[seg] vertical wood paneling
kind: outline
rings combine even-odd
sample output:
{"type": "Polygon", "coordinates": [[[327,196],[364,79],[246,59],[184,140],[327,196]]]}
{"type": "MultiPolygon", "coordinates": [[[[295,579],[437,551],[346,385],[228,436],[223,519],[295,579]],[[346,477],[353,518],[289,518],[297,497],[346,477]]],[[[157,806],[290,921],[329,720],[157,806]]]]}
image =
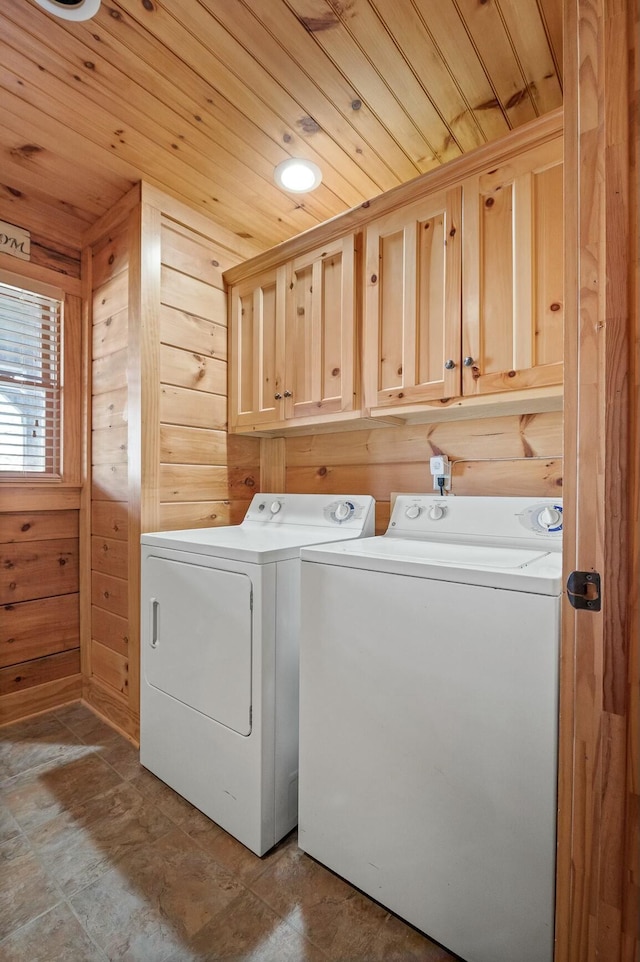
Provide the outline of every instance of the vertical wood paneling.
{"type": "MultiPolygon", "coordinates": [[[[640,638],[632,632],[630,640],[629,665],[629,705],[627,725],[627,785],[625,819],[625,870],[623,876],[623,908],[622,912],[623,958],[627,960],[640,956],[640,923],[637,910],[640,900],[640,638]]],[[[640,185],[640,124],[637,119],[640,105],[640,4],[629,5],[629,36],[634,38],[632,53],[632,99],[630,115],[634,120],[630,133],[629,207],[633,213],[630,234],[630,261],[632,268],[630,291],[631,317],[635,319],[630,332],[636,345],[640,344],[640,225],[639,221],[640,185]]],[[[631,434],[631,451],[640,452],[640,357],[637,351],[632,355],[631,434]]],[[[637,547],[632,553],[630,577],[630,622],[636,626],[640,620],[640,555],[637,547]]],[[[632,532],[640,533],[640,473],[636,466],[633,483],[630,487],[631,504],[630,523],[632,532]]]]}
{"type": "Polygon", "coordinates": [[[565,206],[557,203],[557,198],[563,196],[563,172],[560,164],[540,172],[534,179],[533,215],[536,229],[533,241],[532,257],[536,267],[534,275],[535,285],[532,301],[535,341],[532,360],[535,365],[555,364],[563,355],[563,319],[564,281],[563,258],[560,254],[559,244],[550,244],[547,239],[562,237],[565,206]]]}
{"type": "Polygon", "coordinates": [[[83,296],[82,325],[83,336],[82,365],[83,420],[82,431],[82,461],[81,466],[82,484],[80,506],[80,525],[79,552],[81,561],[79,585],[80,589],[80,608],[79,615],[82,695],[86,698],[88,683],[91,674],[90,657],[91,647],[90,643],[92,626],[90,590],[91,576],[90,564],[92,527],[91,448],[93,417],[92,369],[93,347],[92,301],[93,281],[92,249],[87,244],[82,251],[82,292],[83,296]]]}
{"type": "Polygon", "coordinates": [[[638,602],[638,537],[637,373],[638,313],[636,275],[638,217],[636,184],[629,183],[629,163],[637,144],[637,105],[633,69],[638,47],[637,3],[602,0],[592,3],[573,0],[565,5],[566,151],[566,316],[565,357],[568,376],[565,383],[566,449],[568,466],[565,569],[598,570],[602,577],[602,612],[564,610],[561,709],[560,801],[557,901],[557,959],[562,962],[608,959],[631,962],[638,957],[638,793],[633,771],[629,769],[629,744],[637,743],[638,705],[630,690],[637,690],[638,602]]]}
{"type": "Polygon", "coordinates": [[[284,492],[286,488],[286,443],[284,438],[263,438],[260,443],[260,471],[261,489],[266,492],[284,492]]]}
{"type": "Polygon", "coordinates": [[[81,395],[82,379],[82,305],[80,297],[66,296],[64,306],[64,399],[62,433],[65,482],[81,485],[82,430],[83,400],[81,395]]]}
{"type": "Polygon", "coordinates": [[[143,201],[140,208],[131,219],[130,240],[133,260],[130,292],[132,315],[130,331],[129,398],[129,448],[131,453],[129,482],[128,555],[128,600],[129,614],[128,705],[133,718],[139,719],[140,693],[140,535],[142,531],[157,529],[159,522],[159,410],[160,370],[159,315],[161,296],[161,217],[159,209],[143,201]]]}
{"type": "Polygon", "coordinates": [[[481,266],[480,285],[481,295],[479,309],[491,333],[490,345],[485,346],[483,371],[489,374],[512,370],[514,360],[512,319],[514,311],[513,268],[513,186],[507,183],[491,197],[480,195],[477,200],[480,212],[480,262],[481,266]]]}

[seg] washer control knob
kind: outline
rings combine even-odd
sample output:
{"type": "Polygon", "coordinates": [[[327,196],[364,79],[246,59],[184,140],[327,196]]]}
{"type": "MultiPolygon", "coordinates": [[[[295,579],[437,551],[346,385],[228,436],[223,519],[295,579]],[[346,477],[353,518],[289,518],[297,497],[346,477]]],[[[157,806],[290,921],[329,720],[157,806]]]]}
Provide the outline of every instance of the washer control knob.
{"type": "Polygon", "coordinates": [[[429,510],[429,517],[435,521],[439,520],[445,516],[446,510],[443,506],[437,504],[433,504],[429,510]]]}
{"type": "Polygon", "coordinates": [[[547,530],[558,528],[562,522],[562,513],[557,508],[550,506],[545,506],[540,512],[537,520],[541,527],[547,530]]]}
{"type": "Polygon", "coordinates": [[[277,501],[273,501],[270,506],[270,511],[273,516],[280,512],[282,506],[281,502],[277,501]]]}
{"type": "Polygon", "coordinates": [[[354,512],[354,506],[348,502],[340,502],[335,509],[334,516],[337,521],[344,521],[351,517],[354,512]]]}
{"type": "Polygon", "coordinates": [[[417,505],[411,505],[406,508],[405,515],[408,518],[413,520],[419,517],[421,513],[421,508],[417,505]]]}

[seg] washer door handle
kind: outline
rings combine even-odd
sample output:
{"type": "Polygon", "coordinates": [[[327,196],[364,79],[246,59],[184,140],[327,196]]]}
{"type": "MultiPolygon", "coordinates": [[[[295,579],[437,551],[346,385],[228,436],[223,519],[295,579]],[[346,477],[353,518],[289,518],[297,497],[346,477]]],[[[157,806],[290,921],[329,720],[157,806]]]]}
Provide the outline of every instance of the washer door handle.
{"type": "Polygon", "coordinates": [[[159,639],[158,635],[159,615],[159,601],[155,598],[151,598],[150,602],[151,614],[151,631],[150,646],[155,649],[157,647],[159,639]]]}

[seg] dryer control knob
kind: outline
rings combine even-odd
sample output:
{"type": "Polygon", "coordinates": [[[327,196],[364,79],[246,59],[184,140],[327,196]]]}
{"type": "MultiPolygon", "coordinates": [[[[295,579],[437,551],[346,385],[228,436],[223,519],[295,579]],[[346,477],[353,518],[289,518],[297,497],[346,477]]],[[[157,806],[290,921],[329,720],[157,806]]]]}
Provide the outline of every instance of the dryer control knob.
{"type": "Polygon", "coordinates": [[[421,513],[421,508],[417,505],[410,505],[405,512],[405,516],[410,519],[415,519],[419,517],[421,513]]]}
{"type": "Polygon", "coordinates": [[[548,530],[559,527],[562,522],[562,514],[556,507],[546,506],[540,512],[538,516],[538,522],[542,528],[548,530]]]}
{"type": "Polygon", "coordinates": [[[354,506],[348,502],[340,502],[335,509],[334,516],[337,521],[343,521],[348,519],[354,512],[354,506]]]}
{"type": "Polygon", "coordinates": [[[275,501],[271,503],[270,507],[270,511],[272,515],[274,515],[280,512],[282,505],[279,501],[275,501]]]}
{"type": "Polygon", "coordinates": [[[439,520],[445,515],[446,509],[442,506],[437,504],[433,504],[429,511],[429,517],[433,520],[439,520]]]}

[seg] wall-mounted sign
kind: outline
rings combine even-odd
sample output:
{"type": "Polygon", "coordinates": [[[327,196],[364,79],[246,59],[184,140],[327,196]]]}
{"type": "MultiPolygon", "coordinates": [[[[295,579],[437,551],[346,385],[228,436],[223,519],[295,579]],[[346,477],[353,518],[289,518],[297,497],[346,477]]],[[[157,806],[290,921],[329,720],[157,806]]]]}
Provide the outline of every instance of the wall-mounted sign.
{"type": "Polygon", "coordinates": [[[0,253],[5,253],[15,257],[26,260],[30,260],[30,233],[18,227],[0,220],[0,253]]]}

